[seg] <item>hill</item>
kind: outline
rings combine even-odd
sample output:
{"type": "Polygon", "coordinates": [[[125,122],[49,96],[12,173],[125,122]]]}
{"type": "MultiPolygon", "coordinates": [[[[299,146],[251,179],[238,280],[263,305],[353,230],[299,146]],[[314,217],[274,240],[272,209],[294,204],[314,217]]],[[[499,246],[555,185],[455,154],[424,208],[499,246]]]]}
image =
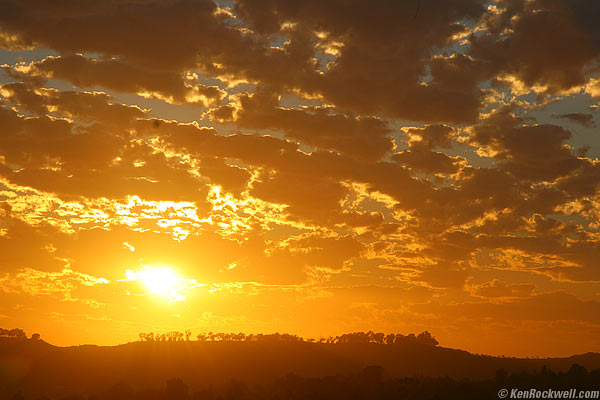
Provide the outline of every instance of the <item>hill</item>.
{"type": "Polygon", "coordinates": [[[163,388],[168,378],[180,378],[193,390],[204,389],[212,385],[221,385],[233,379],[250,384],[272,384],[275,380],[291,373],[306,378],[312,378],[357,373],[370,366],[381,366],[385,377],[391,379],[418,376],[479,380],[493,378],[499,369],[514,373],[539,371],[544,365],[554,371],[566,371],[575,363],[591,370],[600,368],[600,354],[592,353],[564,358],[533,359],[503,358],[470,354],[464,351],[415,343],[405,344],[344,343],[274,342],[183,341],[173,342],[138,342],[112,347],[91,346],[57,347],[40,340],[0,338],[0,394],[8,398],[20,389],[25,396],[64,396],[76,393],[98,393],[120,382],[126,382],[137,390],[163,388]]]}

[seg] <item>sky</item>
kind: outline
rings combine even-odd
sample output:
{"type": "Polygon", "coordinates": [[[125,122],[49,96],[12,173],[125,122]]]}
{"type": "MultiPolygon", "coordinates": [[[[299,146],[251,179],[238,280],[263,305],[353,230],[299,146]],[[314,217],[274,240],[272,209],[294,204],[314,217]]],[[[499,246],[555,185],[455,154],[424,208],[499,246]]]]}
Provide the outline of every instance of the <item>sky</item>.
{"type": "Polygon", "coordinates": [[[289,333],[316,338],[368,330],[408,334],[428,330],[445,346],[486,354],[518,356],[563,356],[600,350],[600,24],[600,2],[581,0],[404,0],[303,1],[281,0],[190,1],[182,0],[31,1],[5,0],[0,5],[0,327],[25,329],[56,345],[115,344],[136,340],[139,332],[192,331],[194,335],[203,332],[289,333]]]}

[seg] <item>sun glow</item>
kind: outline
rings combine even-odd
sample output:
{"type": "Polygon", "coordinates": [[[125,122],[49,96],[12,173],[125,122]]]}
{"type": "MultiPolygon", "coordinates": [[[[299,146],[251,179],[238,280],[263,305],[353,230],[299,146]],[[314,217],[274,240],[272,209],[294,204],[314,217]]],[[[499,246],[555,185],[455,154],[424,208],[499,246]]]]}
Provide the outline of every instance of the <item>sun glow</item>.
{"type": "Polygon", "coordinates": [[[187,279],[180,276],[171,268],[167,267],[155,267],[147,266],[139,271],[126,270],[127,279],[124,281],[140,281],[149,293],[166,298],[171,302],[182,301],[186,299],[186,296],[182,294],[182,291],[196,287],[205,286],[191,279],[187,279]]]}

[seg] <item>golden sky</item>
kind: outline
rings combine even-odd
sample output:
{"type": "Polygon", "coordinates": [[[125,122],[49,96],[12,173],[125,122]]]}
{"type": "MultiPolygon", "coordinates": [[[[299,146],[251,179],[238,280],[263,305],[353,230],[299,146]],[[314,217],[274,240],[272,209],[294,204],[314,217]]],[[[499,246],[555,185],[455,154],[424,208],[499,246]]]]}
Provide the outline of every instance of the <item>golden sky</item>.
{"type": "Polygon", "coordinates": [[[22,328],[58,345],[122,343],[136,339],[139,332],[180,330],[259,333],[284,332],[316,338],[361,330],[407,333],[430,330],[443,345],[488,354],[559,356],[600,350],[600,24],[600,2],[581,0],[422,0],[388,1],[256,0],[214,1],[113,0],[99,1],[3,0],[0,11],[0,326],[22,328]]]}

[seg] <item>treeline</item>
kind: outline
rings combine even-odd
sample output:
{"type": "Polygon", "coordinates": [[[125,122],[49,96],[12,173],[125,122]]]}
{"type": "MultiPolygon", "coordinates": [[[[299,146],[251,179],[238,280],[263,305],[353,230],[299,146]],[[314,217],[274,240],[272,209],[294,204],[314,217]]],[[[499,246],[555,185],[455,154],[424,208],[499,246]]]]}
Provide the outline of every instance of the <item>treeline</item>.
{"type": "Polygon", "coordinates": [[[139,333],[139,341],[152,341],[167,342],[190,341],[191,331],[180,332],[176,331],[164,333],[161,334],[152,332],[148,333],[139,333]]]}
{"type": "MultiPolygon", "coordinates": [[[[344,334],[338,336],[322,337],[317,339],[311,338],[306,339],[296,335],[283,333],[263,334],[227,333],[201,333],[196,336],[196,341],[207,342],[298,342],[340,344],[362,343],[391,344],[415,343],[433,346],[440,344],[427,330],[417,335],[411,333],[407,335],[391,333],[387,334],[379,332],[367,331],[369,332],[356,332],[344,334]]],[[[152,332],[139,334],[139,341],[146,342],[171,342],[190,341],[192,337],[192,333],[189,329],[184,332],[174,331],[163,333],[158,333],[152,332]]],[[[25,331],[17,328],[11,329],[0,328],[0,337],[4,337],[20,339],[28,339],[27,335],[25,331]]],[[[31,340],[39,340],[41,335],[36,333],[31,336],[31,340]]]]}
{"type": "MultiPolygon", "coordinates": [[[[379,332],[367,331],[369,332],[359,332],[349,333],[338,336],[323,337],[318,339],[311,338],[305,339],[296,335],[275,333],[271,334],[220,333],[202,333],[196,336],[196,341],[207,342],[298,342],[341,344],[364,343],[385,344],[389,345],[407,343],[415,343],[433,346],[437,346],[439,343],[427,330],[417,335],[411,333],[407,335],[391,333],[387,334],[379,332]]],[[[189,341],[191,337],[191,331],[180,332],[175,331],[161,334],[152,332],[139,334],[139,340],[146,342],[166,342],[189,341]]]]}
{"type": "Polygon", "coordinates": [[[28,398],[19,393],[14,394],[13,400],[262,400],[283,399],[304,400],[339,400],[343,399],[366,400],[376,399],[431,400],[477,400],[498,398],[499,391],[517,389],[529,391],[533,388],[541,391],[549,389],[561,391],[570,389],[596,391],[600,389],[600,370],[588,371],[582,366],[575,364],[566,372],[555,373],[545,367],[533,373],[508,374],[503,370],[499,370],[494,378],[479,381],[455,380],[448,377],[431,378],[421,377],[394,379],[386,379],[384,369],[379,366],[370,366],[358,373],[315,378],[305,378],[292,373],[280,378],[270,385],[249,385],[241,380],[232,380],[223,385],[209,386],[200,390],[191,390],[183,380],[178,378],[168,379],[162,389],[137,388],[127,382],[121,382],[111,386],[100,393],[55,398],[43,397],[28,398]]]}
{"type": "MultiPolygon", "coordinates": [[[[0,337],[12,338],[19,339],[27,339],[27,335],[25,331],[17,328],[9,329],[0,328],[0,337]]],[[[40,335],[36,333],[31,335],[31,339],[35,340],[39,340],[40,339],[40,335]]]]}

